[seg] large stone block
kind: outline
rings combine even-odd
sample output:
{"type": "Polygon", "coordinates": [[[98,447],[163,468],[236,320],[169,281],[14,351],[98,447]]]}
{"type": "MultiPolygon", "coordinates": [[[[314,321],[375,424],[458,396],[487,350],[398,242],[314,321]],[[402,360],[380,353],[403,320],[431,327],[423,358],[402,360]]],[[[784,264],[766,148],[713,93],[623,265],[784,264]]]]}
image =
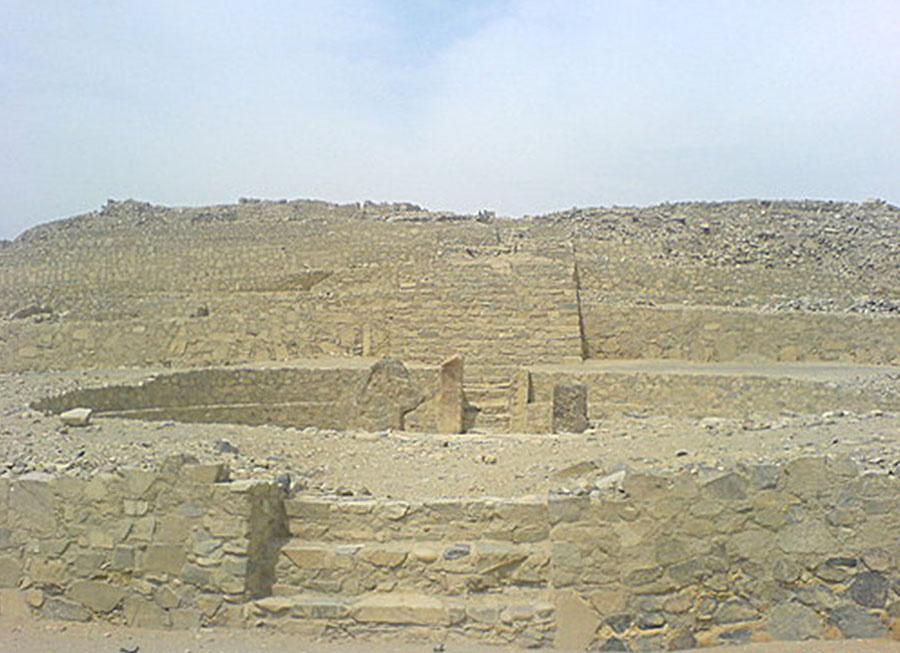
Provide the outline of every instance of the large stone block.
{"type": "Polygon", "coordinates": [[[579,593],[570,590],[556,592],[555,599],[556,631],[554,646],[565,650],[580,651],[585,650],[592,642],[600,624],[599,616],[589,603],[582,598],[579,593]]]}
{"type": "Polygon", "coordinates": [[[417,594],[385,593],[366,596],[355,604],[351,613],[355,620],[362,623],[375,623],[399,625],[444,626],[450,625],[451,620],[448,608],[437,598],[417,594]]]}
{"type": "Polygon", "coordinates": [[[552,415],[554,432],[560,432],[581,433],[589,427],[588,417],[588,407],[587,386],[583,384],[559,384],[554,386],[553,391],[552,415]]]}
{"type": "Polygon", "coordinates": [[[22,476],[11,486],[9,494],[9,508],[13,518],[17,521],[19,528],[42,534],[51,534],[57,526],[55,511],[56,504],[51,485],[53,477],[47,474],[34,472],[22,476]]]}
{"type": "Polygon", "coordinates": [[[456,355],[446,360],[441,364],[439,382],[439,390],[437,400],[437,432],[442,433],[460,433],[464,432],[465,404],[465,398],[463,390],[463,356],[456,355]]]}
{"type": "Polygon", "coordinates": [[[423,393],[415,387],[407,368],[399,359],[386,358],[374,364],[356,393],[353,409],[355,413],[352,420],[356,426],[374,431],[389,429],[403,430],[404,426],[404,416],[422,403],[425,398],[423,393]]]}
{"type": "Polygon", "coordinates": [[[42,615],[51,619],[85,622],[90,620],[91,616],[90,611],[77,603],[58,597],[51,597],[46,600],[43,605],[41,611],[42,615]]]}
{"type": "Polygon", "coordinates": [[[0,588],[13,588],[17,587],[22,574],[22,566],[21,562],[18,558],[11,556],[0,556],[0,588]]]}
{"type": "Polygon", "coordinates": [[[73,582],[66,592],[66,597],[96,612],[106,613],[112,611],[124,597],[125,593],[123,589],[103,582],[87,580],[73,582]]]}
{"type": "Polygon", "coordinates": [[[142,567],[144,571],[154,573],[167,573],[173,575],[178,575],[181,571],[186,561],[186,556],[184,548],[179,545],[169,545],[155,545],[149,546],[143,556],[142,563],[142,567]]]}

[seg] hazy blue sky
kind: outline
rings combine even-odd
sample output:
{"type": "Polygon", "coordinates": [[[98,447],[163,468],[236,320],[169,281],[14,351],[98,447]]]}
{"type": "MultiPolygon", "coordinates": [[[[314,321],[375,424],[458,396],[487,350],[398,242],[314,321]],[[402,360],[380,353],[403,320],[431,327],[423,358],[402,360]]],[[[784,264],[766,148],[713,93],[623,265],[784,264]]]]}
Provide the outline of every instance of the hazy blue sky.
{"type": "Polygon", "coordinates": [[[882,198],[900,204],[900,0],[646,1],[383,0],[234,2],[210,1],[0,0],[0,237],[12,237],[32,224],[97,208],[110,196],[171,204],[225,203],[240,197],[409,200],[434,208],[467,211],[490,208],[508,216],[580,205],[651,203],[665,200],[755,197],[882,198]]]}

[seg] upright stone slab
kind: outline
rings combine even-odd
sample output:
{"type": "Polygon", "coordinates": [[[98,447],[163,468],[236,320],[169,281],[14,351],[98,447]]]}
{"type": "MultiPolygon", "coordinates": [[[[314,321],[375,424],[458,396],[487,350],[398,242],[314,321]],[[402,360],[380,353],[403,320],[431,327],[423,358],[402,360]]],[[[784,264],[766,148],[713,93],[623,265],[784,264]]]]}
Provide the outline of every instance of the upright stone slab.
{"type": "Polygon", "coordinates": [[[554,432],[562,432],[581,433],[588,427],[587,410],[587,386],[583,384],[560,384],[553,387],[552,423],[554,432]]]}
{"type": "Polygon", "coordinates": [[[465,429],[464,419],[465,415],[465,399],[463,389],[463,358],[459,355],[455,355],[441,363],[437,411],[437,430],[441,433],[463,433],[465,429]]]}
{"type": "Polygon", "coordinates": [[[357,394],[355,404],[357,413],[354,426],[370,430],[403,429],[405,415],[414,409],[424,401],[424,397],[414,386],[407,368],[400,360],[392,358],[384,358],[373,365],[357,394]]]}
{"type": "Polygon", "coordinates": [[[529,371],[525,369],[521,369],[516,371],[513,377],[513,392],[511,400],[510,413],[510,430],[514,433],[525,433],[529,432],[528,405],[533,399],[532,392],[531,375],[529,371]]]}

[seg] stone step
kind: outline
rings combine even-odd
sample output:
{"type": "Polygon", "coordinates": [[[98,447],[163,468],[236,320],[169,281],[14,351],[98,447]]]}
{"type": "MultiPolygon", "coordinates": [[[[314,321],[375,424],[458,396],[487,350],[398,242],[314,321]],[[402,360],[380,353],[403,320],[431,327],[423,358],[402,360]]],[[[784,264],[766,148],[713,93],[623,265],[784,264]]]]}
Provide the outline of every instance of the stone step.
{"type": "Polygon", "coordinates": [[[523,543],[481,540],[473,542],[455,542],[403,540],[386,542],[345,542],[311,541],[294,538],[282,547],[276,563],[273,593],[283,595],[310,590],[325,594],[355,595],[386,586],[411,591],[426,591],[440,595],[453,595],[473,591],[484,591],[507,587],[529,587],[545,583],[548,578],[549,543],[545,542],[523,543]]]}
{"type": "Polygon", "coordinates": [[[380,631],[387,637],[397,637],[392,627],[403,627],[408,634],[418,627],[442,638],[435,630],[481,641],[491,637],[498,643],[514,643],[531,648],[552,646],[555,632],[555,607],[548,592],[538,589],[517,589],[496,593],[474,594],[446,597],[416,592],[373,592],[351,597],[338,597],[310,592],[261,598],[252,602],[250,610],[259,625],[282,629],[293,622],[311,628],[338,630],[351,636],[364,635],[369,639],[380,631]]]}
{"type": "Polygon", "coordinates": [[[466,432],[475,433],[483,433],[506,432],[509,430],[510,419],[508,413],[500,414],[488,414],[480,414],[476,417],[473,426],[466,432]]]}

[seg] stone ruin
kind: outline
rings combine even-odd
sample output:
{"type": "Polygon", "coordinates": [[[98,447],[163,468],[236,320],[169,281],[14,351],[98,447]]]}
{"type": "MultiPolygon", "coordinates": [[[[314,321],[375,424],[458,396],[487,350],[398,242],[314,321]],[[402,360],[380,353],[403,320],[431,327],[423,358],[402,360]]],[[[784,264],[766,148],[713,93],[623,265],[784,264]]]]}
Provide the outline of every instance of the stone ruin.
{"type": "MultiPolygon", "coordinates": [[[[35,398],[33,408],[51,416],[87,408],[93,420],[127,419],[453,434],[579,434],[612,415],[644,413],[701,418],[844,410],[896,412],[900,406],[900,210],[882,203],[747,202],[581,210],[517,220],[433,214],[408,204],[246,201],[233,206],[179,209],[112,201],[99,212],[35,228],[0,249],[0,369],[8,374],[129,367],[138,371],[124,382],[90,385],[35,398]]],[[[619,474],[591,495],[401,500],[304,494],[269,480],[230,480],[228,467],[175,456],[158,470],[126,469],[88,479],[39,473],[0,477],[0,585],[3,601],[47,618],[112,622],[163,628],[272,626],[312,637],[404,637],[443,641],[453,638],[579,650],[659,650],[772,639],[900,637],[900,495],[895,474],[872,474],[848,458],[814,455],[779,464],[751,460],[706,478],[687,473],[619,474]]]]}

